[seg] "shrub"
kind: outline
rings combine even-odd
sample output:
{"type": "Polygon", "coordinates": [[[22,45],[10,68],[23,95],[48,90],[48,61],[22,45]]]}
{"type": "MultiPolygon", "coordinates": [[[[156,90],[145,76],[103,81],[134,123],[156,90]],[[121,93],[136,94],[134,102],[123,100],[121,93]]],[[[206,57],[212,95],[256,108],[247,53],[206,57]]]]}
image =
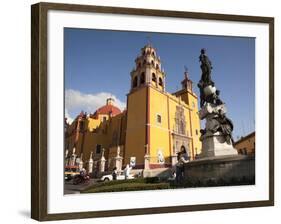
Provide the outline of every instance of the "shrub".
{"type": "Polygon", "coordinates": [[[213,179],[208,179],[204,185],[209,186],[216,186],[219,184],[213,179]]]}
{"type": "Polygon", "coordinates": [[[218,186],[225,186],[227,183],[225,179],[221,178],[217,181],[218,186]]]}
{"type": "Polygon", "coordinates": [[[149,190],[163,189],[167,189],[170,187],[168,183],[153,183],[155,184],[149,183],[119,183],[121,184],[113,185],[107,185],[98,187],[96,186],[92,186],[92,188],[83,191],[80,193],[90,193],[107,192],[111,192],[130,191],[149,190]]]}
{"type": "Polygon", "coordinates": [[[119,180],[104,182],[99,182],[92,185],[84,189],[84,191],[87,191],[92,189],[97,188],[108,186],[114,186],[122,184],[131,184],[136,183],[149,184],[153,184],[160,183],[160,179],[157,177],[150,177],[148,178],[141,178],[131,179],[123,180],[119,180]]]}
{"type": "Polygon", "coordinates": [[[160,178],[158,177],[146,177],[148,178],[144,178],[145,183],[160,183],[160,178]]]}

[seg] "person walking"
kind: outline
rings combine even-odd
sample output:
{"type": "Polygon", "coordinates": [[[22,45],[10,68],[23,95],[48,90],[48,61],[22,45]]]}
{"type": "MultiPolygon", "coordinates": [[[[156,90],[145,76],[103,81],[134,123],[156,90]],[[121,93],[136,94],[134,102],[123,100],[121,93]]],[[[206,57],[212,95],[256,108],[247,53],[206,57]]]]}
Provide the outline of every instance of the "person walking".
{"type": "Polygon", "coordinates": [[[113,180],[117,180],[117,168],[115,167],[114,166],[112,174],[112,178],[113,180]]]}

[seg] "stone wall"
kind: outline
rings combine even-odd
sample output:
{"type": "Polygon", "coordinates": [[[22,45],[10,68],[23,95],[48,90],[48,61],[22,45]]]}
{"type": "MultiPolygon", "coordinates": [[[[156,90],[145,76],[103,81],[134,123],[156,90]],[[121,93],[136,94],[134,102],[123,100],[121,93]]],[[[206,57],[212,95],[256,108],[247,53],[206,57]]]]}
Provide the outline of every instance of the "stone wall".
{"type": "Polygon", "coordinates": [[[184,171],[185,180],[195,181],[199,180],[202,182],[209,182],[207,181],[219,182],[223,180],[225,182],[230,182],[233,180],[240,180],[242,179],[251,181],[251,183],[254,183],[255,177],[255,156],[235,155],[231,156],[222,156],[212,157],[204,159],[195,160],[185,164],[184,171]]]}

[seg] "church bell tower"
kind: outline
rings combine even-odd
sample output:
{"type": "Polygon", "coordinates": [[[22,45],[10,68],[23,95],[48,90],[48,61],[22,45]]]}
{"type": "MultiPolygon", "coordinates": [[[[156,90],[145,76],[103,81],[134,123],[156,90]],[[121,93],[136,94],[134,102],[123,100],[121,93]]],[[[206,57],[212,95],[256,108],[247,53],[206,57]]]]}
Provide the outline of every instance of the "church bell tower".
{"type": "Polygon", "coordinates": [[[181,98],[181,100],[185,102],[188,106],[189,105],[193,104],[193,108],[196,102],[194,100],[198,101],[197,100],[197,98],[193,91],[193,83],[191,79],[190,80],[189,75],[186,67],[184,73],[184,78],[181,82],[182,88],[178,91],[174,93],[175,96],[181,98]]]}
{"type": "Polygon", "coordinates": [[[182,86],[182,89],[185,90],[190,90],[188,91],[193,92],[192,87],[192,82],[193,84],[192,80],[189,79],[189,76],[187,68],[185,68],[184,76],[184,80],[181,82],[182,86]]]}
{"type": "Polygon", "coordinates": [[[153,48],[151,44],[147,44],[141,49],[141,53],[135,60],[135,67],[131,72],[131,91],[135,91],[140,88],[144,86],[151,85],[155,87],[160,90],[165,91],[165,74],[163,70],[161,68],[161,63],[160,58],[161,57],[157,56],[155,48],[153,48]]]}
{"type": "Polygon", "coordinates": [[[125,155],[125,164],[129,164],[131,158],[136,158],[136,168],[146,168],[146,157],[150,152],[150,148],[151,144],[150,139],[150,124],[152,119],[150,115],[151,103],[151,97],[152,88],[160,92],[165,92],[165,74],[161,67],[161,63],[160,58],[157,54],[155,48],[153,48],[151,44],[147,44],[142,48],[140,53],[135,60],[135,65],[130,74],[131,78],[131,87],[127,97],[127,128],[126,132],[125,155]]]}

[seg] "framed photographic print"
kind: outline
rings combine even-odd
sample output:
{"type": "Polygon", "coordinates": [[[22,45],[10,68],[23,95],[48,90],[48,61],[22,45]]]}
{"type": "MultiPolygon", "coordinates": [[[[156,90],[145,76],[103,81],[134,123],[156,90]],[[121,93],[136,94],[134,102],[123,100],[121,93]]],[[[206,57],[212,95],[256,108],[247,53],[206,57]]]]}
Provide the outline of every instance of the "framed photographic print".
{"type": "Polygon", "coordinates": [[[263,206],[273,206],[274,202],[274,18],[158,10],[49,3],[32,4],[32,67],[32,218],[42,221],[64,219],[133,215],[263,206]]]}

